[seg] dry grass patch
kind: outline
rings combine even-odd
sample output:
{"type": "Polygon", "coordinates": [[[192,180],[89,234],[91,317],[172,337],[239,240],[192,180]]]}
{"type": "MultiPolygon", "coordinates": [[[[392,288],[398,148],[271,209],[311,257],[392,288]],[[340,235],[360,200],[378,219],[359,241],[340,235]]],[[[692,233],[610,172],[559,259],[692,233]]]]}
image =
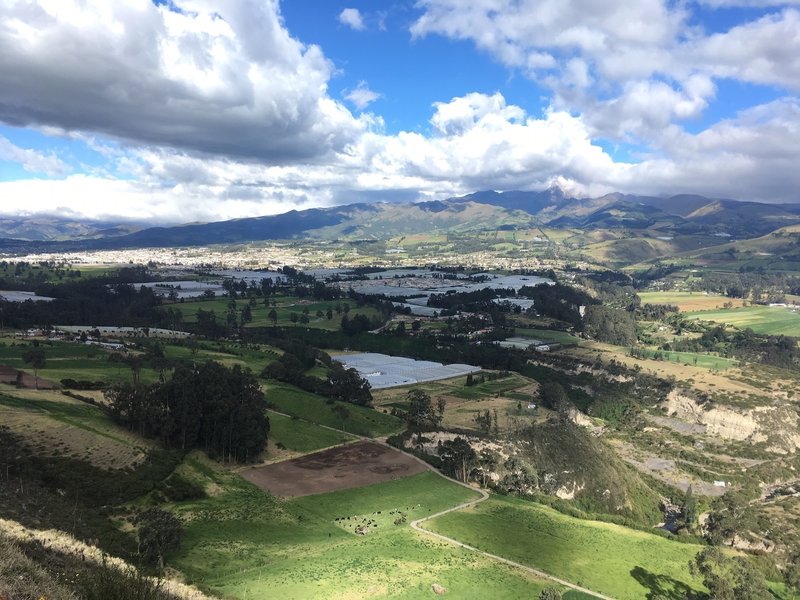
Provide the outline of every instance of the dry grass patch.
{"type": "Polygon", "coordinates": [[[150,443],[117,426],[97,407],[66,397],[56,392],[25,390],[15,390],[13,395],[0,395],[0,421],[12,433],[23,439],[22,443],[37,456],[55,456],[79,459],[102,469],[121,469],[138,466],[145,461],[147,450],[152,447],[150,443]]]}
{"type": "Polygon", "coordinates": [[[697,292],[688,292],[669,291],[665,292],[640,292],[639,295],[643,304],[665,304],[677,306],[681,312],[687,312],[720,309],[727,303],[731,303],[735,307],[743,306],[743,300],[715,294],[708,294],[697,292]]]}

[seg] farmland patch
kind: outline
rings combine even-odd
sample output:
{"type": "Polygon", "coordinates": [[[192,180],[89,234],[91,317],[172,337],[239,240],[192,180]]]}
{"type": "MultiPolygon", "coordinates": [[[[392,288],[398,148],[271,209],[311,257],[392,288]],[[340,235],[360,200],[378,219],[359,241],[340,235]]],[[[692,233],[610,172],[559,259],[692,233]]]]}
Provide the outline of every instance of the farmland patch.
{"type": "Polygon", "coordinates": [[[391,448],[372,442],[364,441],[329,449],[288,461],[245,470],[241,474],[245,479],[276,496],[287,497],[297,497],[359,487],[392,480],[424,472],[428,468],[416,460],[391,448]]]}

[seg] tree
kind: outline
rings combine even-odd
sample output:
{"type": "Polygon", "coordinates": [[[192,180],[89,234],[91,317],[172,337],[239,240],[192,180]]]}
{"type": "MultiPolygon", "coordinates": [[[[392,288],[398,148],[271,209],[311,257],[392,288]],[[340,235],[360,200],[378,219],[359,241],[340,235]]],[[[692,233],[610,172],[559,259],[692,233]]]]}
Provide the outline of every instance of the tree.
{"type": "Polygon", "coordinates": [[[706,526],[708,540],[714,544],[720,544],[729,539],[732,547],[735,542],[736,535],[744,533],[754,526],[754,518],[747,499],[737,492],[729,491],[712,503],[712,509],[709,514],[706,526]]]}
{"type": "Polygon", "coordinates": [[[489,475],[496,469],[497,461],[495,454],[485,449],[478,454],[474,472],[474,476],[480,477],[482,487],[486,487],[487,485],[489,475]]]}
{"type": "Polygon", "coordinates": [[[336,404],[332,407],[332,411],[341,419],[342,423],[342,429],[345,430],[345,421],[350,417],[350,412],[347,407],[342,404],[336,404]]]}
{"type": "Polygon", "coordinates": [[[334,361],[331,365],[329,371],[328,386],[329,390],[328,395],[331,397],[342,401],[364,406],[371,406],[372,402],[371,385],[367,380],[361,377],[357,370],[352,368],[346,369],[339,363],[334,361]]]}
{"type": "Polygon", "coordinates": [[[539,391],[539,403],[546,408],[555,411],[562,417],[568,414],[572,405],[562,385],[556,382],[547,381],[541,384],[539,391]]]}
{"type": "Polygon", "coordinates": [[[291,314],[290,312],[290,321],[294,324],[296,325],[299,319],[298,315],[296,313],[292,312],[291,314]]]}
{"type": "Polygon", "coordinates": [[[437,417],[438,425],[441,427],[443,420],[444,414],[446,407],[446,401],[444,397],[441,396],[437,398],[437,407],[438,419],[437,417]]]}
{"type": "Polygon", "coordinates": [[[438,446],[437,451],[442,460],[444,471],[460,481],[467,482],[469,473],[471,471],[477,457],[476,453],[469,443],[463,438],[457,437],[453,440],[448,440],[442,443],[438,446]]]}
{"type": "Polygon", "coordinates": [[[524,495],[529,493],[537,487],[538,483],[538,476],[535,469],[523,460],[511,455],[504,464],[506,473],[499,483],[499,487],[507,493],[519,495],[524,495]]]}
{"type": "Polygon", "coordinates": [[[412,432],[416,432],[418,437],[418,444],[420,441],[423,428],[435,426],[437,420],[430,396],[423,390],[415,388],[409,391],[406,396],[409,406],[406,416],[406,420],[412,432]]]}
{"type": "Polygon", "coordinates": [[[490,431],[492,422],[492,416],[490,411],[486,409],[483,413],[479,412],[474,415],[473,419],[479,428],[483,435],[488,435],[490,431]]]}
{"type": "Polygon", "coordinates": [[[134,523],[137,527],[138,553],[144,561],[150,564],[156,563],[161,571],[164,567],[164,556],[169,552],[179,548],[183,530],[180,520],[171,513],[160,508],[150,508],[138,514],[134,519],[134,523]]]}
{"type": "Polygon", "coordinates": [[[267,316],[272,322],[274,327],[275,326],[277,325],[278,316],[276,311],[273,307],[269,312],[267,316]]]}
{"type": "Polygon", "coordinates": [[[538,596],[538,600],[561,600],[562,596],[561,592],[557,588],[551,587],[547,587],[542,590],[538,596]]]}
{"type": "Polygon", "coordinates": [[[789,553],[789,557],[787,561],[787,565],[783,573],[786,584],[792,591],[794,595],[800,593],[800,547],[796,547],[793,551],[789,553]]]}
{"type": "Polygon", "coordinates": [[[23,359],[26,364],[30,364],[34,371],[35,381],[35,387],[38,391],[38,386],[39,382],[38,377],[38,371],[46,366],[46,356],[44,350],[40,348],[33,348],[26,351],[23,355],[23,359]]]}
{"type": "Polygon", "coordinates": [[[684,521],[687,527],[691,527],[696,521],[696,517],[697,501],[693,494],[693,489],[690,484],[685,495],[682,507],[682,512],[684,521]]]}
{"type": "Polygon", "coordinates": [[[703,584],[709,591],[709,596],[715,600],[767,600],[773,597],[768,590],[762,573],[756,569],[746,557],[738,556],[732,558],[725,555],[719,547],[709,547],[701,551],[689,565],[693,574],[702,577],[703,584]]]}

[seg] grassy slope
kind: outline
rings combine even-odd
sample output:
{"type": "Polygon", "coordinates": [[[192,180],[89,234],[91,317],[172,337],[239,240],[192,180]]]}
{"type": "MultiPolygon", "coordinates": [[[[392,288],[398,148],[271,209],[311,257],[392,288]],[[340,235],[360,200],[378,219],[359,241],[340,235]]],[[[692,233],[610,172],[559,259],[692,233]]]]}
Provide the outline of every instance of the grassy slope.
{"type": "Polygon", "coordinates": [[[299,389],[291,385],[274,382],[270,382],[265,388],[266,399],[277,411],[296,416],[314,423],[345,430],[360,435],[372,436],[387,435],[396,431],[402,427],[402,423],[398,418],[373,409],[342,402],[351,415],[344,423],[332,410],[335,404],[328,404],[325,398],[299,389]]]}
{"type": "Polygon", "coordinates": [[[193,581],[219,594],[236,597],[310,598],[388,596],[399,598],[423,598],[432,596],[431,585],[437,582],[448,589],[448,594],[460,598],[504,598],[535,597],[545,584],[524,574],[448,545],[422,538],[406,525],[393,525],[392,509],[407,509],[408,520],[457,504],[476,495],[429,472],[412,477],[367,487],[279,502],[239,479],[227,481],[223,494],[202,501],[180,505],[176,509],[188,521],[182,549],[174,558],[176,563],[193,581]],[[362,515],[378,520],[380,524],[368,536],[358,536],[335,522],[336,517],[362,515]]]}
{"type": "Polygon", "coordinates": [[[288,450],[299,452],[310,452],[345,442],[354,438],[348,435],[336,432],[305,421],[294,419],[273,412],[269,413],[270,425],[269,439],[276,444],[280,443],[288,450]]]}
{"type": "Polygon", "coordinates": [[[449,514],[426,523],[426,528],[463,541],[480,549],[507,557],[618,598],[645,598],[649,592],[674,591],[697,586],[688,572],[688,563],[699,550],[699,546],[673,542],[657,536],[606,523],[578,520],[537,504],[510,498],[493,498],[469,510],[449,514]]]}

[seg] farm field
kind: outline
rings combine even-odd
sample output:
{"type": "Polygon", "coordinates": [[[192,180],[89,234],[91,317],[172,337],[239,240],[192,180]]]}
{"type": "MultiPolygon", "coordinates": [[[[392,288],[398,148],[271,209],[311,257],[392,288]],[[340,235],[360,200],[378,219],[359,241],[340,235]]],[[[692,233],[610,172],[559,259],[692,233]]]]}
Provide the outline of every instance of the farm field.
{"type": "Polygon", "coordinates": [[[667,292],[639,292],[638,294],[641,299],[642,304],[665,304],[677,306],[681,312],[687,312],[720,309],[728,302],[732,303],[734,307],[738,307],[742,306],[742,300],[714,294],[708,294],[697,292],[665,291],[667,292]]]}
{"type": "Polygon", "coordinates": [[[321,427],[313,423],[299,419],[289,417],[270,411],[269,415],[270,423],[269,444],[281,450],[287,450],[294,453],[302,453],[311,452],[356,439],[349,435],[321,427]]]}
{"type": "Polygon", "coordinates": [[[737,361],[733,359],[701,353],[670,351],[664,351],[651,348],[649,349],[639,349],[647,354],[648,358],[664,361],[694,366],[699,368],[712,369],[718,371],[727,369],[737,365],[737,361]]]}
{"type": "Polygon", "coordinates": [[[396,408],[404,410],[408,407],[406,396],[410,389],[421,389],[430,395],[435,406],[439,398],[445,399],[445,409],[443,421],[445,427],[476,428],[474,416],[487,410],[498,412],[500,429],[503,430],[506,423],[505,415],[518,416],[518,402],[528,403],[535,395],[539,385],[535,381],[515,373],[498,379],[481,381],[481,374],[474,375],[475,385],[465,386],[466,376],[447,380],[375,391],[373,393],[374,401],[377,407],[387,409],[396,408]]]}
{"type": "Polygon", "coordinates": [[[391,480],[395,480],[426,471],[427,466],[411,457],[392,448],[372,442],[360,441],[355,443],[328,449],[294,459],[248,469],[240,472],[245,479],[276,496],[287,498],[303,496],[359,487],[391,480]]]}
{"type": "MultiPolygon", "coordinates": [[[[275,301],[275,306],[265,306],[262,299],[251,307],[252,321],[245,324],[245,327],[259,327],[272,326],[273,322],[268,316],[271,310],[275,310],[277,317],[276,325],[280,327],[301,327],[330,330],[339,330],[344,315],[343,308],[345,304],[349,305],[348,317],[352,318],[355,314],[362,314],[371,319],[381,316],[373,307],[356,307],[352,300],[319,301],[291,296],[276,296],[270,299],[275,301]],[[292,322],[291,315],[295,314],[299,319],[306,309],[310,321],[306,324],[292,322]],[[332,310],[332,319],[327,318],[328,309],[332,310]],[[318,311],[323,312],[323,316],[317,315],[318,311]]],[[[227,317],[231,300],[227,297],[176,303],[169,306],[182,312],[184,322],[195,323],[198,310],[213,311],[219,321],[224,322],[227,317]]],[[[248,303],[248,299],[239,299],[235,301],[237,318],[240,318],[241,312],[248,303]]]]}
{"type": "MultiPolygon", "coordinates": [[[[118,382],[132,382],[133,376],[131,369],[123,363],[110,361],[109,358],[113,352],[97,346],[87,345],[77,342],[42,342],[38,347],[45,351],[46,363],[45,367],[39,370],[39,377],[59,383],[61,379],[69,378],[79,380],[118,382]]],[[[201,343],[193,351],[188,345],[170,344],[162,344],[164,356],[169,359],[200,360],[215,360],[229,367],[237,364],[258,373],[270,362],[279,356],[278,351],[267,346],[251,347],[230,347],[220,343],[201,343]]],[[[6,338],[0,340],[0,364],[24,371],[33,375],[33,369],[21,359],[24,352],[33,347],[33,343],[6,338]]],[[[140,380],[144,383],[153,383],[159,380],[158,372],[144,365],[140,372],[140,380]]]]}
{"type": "Polygon", "coordinates": [[[208,499],[178,504],[174,508],[187,522],[182,548],[172,559],[193,583],[224,597],[247,598],[375,597],[412,598],[434,597],[431,587],[434,582],[446,587],[448,596],[459,598],[534,598],[547,583],[526,574],[442,542],[428,539],[412,530],[408,524],[393,524],[402,512],[408,521],[475,498],[478,494],[427,472],[404,479],[355,489],[280,501],[235,476],[227,475],[222,493],[208,499]],[[356,535],[353,529],[364,520],[374,521],[367,536],[356,535]]]}
{"type": "Polygon", "coordinates": [[[702,547],[675,542],[650,534],[606,523],[580,520],[559,513],[552,509],[528,501],[511,498],[494,497],[467,510],[448,514],[422,524],[424,528],[452,537],[478,548],[537,568],[589,588],[620,599],[644,599],[650,594],[677,597],[685,591],[699,588],[699,582],[692,580],[687,564],[702,547]]]}
{"type": "Polygon", "coordinates": [[[271,382],[263,386],[267,402],[273,408],[282,413],[293,415],[311,422],[343,430],[357,435],[372,436],[388,435],[401,429],[403,424],[398,418],[378,410],[352,404],[337,402],[329,404],[327,399],[287,384],[271,382]],[[350,415],[343,419],[334,411],[334,407],[340,404],[344,405],[350,415]]]}
{"type": "Polygon", "coordinates": [[[800,313],[784,307],[753,306],[713,311],[690,312],[687,316],[691,318],[728,324],[741,329],[751,328],[757,334],[800,336],[800,313]]]}
{"type": "Polygon", "coordinates": [[[72,458],[84,461],[98,467],[115,469],[133,467],[143,461],[152,444],[115,425],[100,408],[65,396],[59,392],[39,390],[20,390],[4,385],[0,387],[0,424],[22,438],[26,446],[37,455],[72,458]]]}
{"type": "Polygon", "coordinates": [[[529,337],[548,342],[553,342],[567,345],[580,344],[581,340],[577,337],[572,335],[567,332],[547,329],[523,327],[515,327],[515,335],[529,337]]]}

